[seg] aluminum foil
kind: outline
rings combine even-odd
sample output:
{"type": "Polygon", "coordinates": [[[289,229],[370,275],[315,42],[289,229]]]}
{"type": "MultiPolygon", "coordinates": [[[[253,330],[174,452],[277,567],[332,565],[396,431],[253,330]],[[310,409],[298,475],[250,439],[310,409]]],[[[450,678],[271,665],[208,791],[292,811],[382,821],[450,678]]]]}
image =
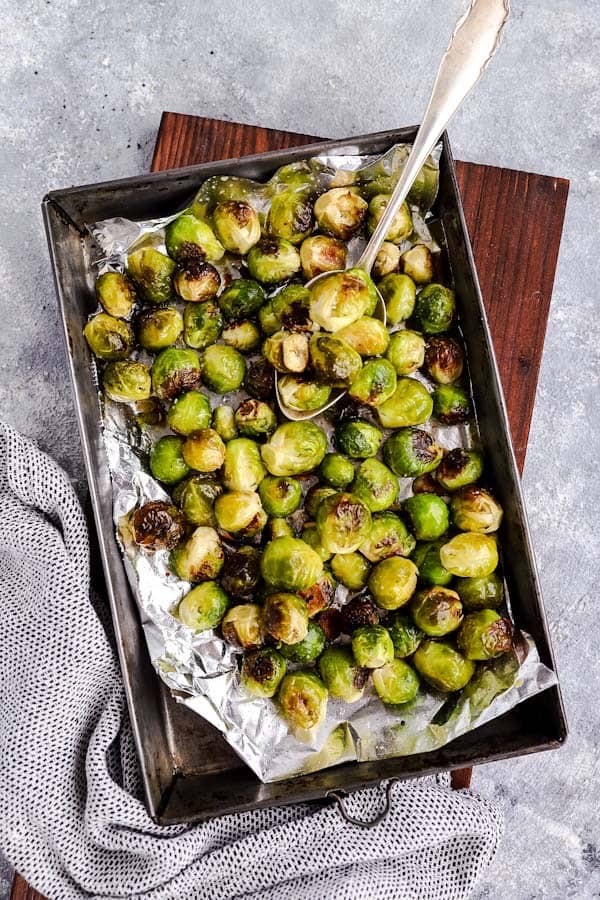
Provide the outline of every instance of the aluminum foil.
{"type": "MultiPolygon", "coordinates": [[[[136,598],[152,663],[175,697],[220,730],[239,755],[262,781],[270,782],[351,760],[363,761],[431,751],[503,713],[556,682],[555,674],[541,663],[532,637],[518,631],[514,652],[479,666],[471,682],[457,697],[422,688],[413,702],[398,707],[384,706],[369,683],[361,700],[351,704],[330,699],[325,722],[308,734],[292,733],[272,700],[247,697],[239,687],[239,652],[212,631],[195,634],[175,617],[177,605],[192,586],[170,572],[168,552],[148,553],[131,542],[124,524],[128,513],[140,504],[169,497],[149,473],[146,456],[153,442],[167,432],[158,428],[138,429],[124,406],[104,399],[102,405],[105,443],[113,482],[114,520],[132,590],[136,598]]],[[[95,263],[97,273],[122,267],[132,246],[146,241],[164,249],[164,227],[175,216],[139,223],[120,218],[97,223],[92,230],[99,251],[95,263]]],[[[378,159],[353,155],[321,157],[307,162],[321,189],[350,180],[350,171],[375,178],[396,178],[409,149],[401,144],[378,159]]],[[[446,449],[478,444],[477,425],[443,427],[432,420],[426,427],[446,449]]],[[[439,252],[428,228],[429,214],[414,207],[413,212],[418,239],[439,252]]],[[[271,182],[255,186],[257,208],[266,215],[270,195],[278,187],[271,182]]],[[[217,266],[234,278],[238,275],[237,259],[227,257],[217,266]]],[[[350,264],[359,257],[365,240],[355,239],[349,245],[350,264]]],[[[412,479],[400,479],[400,499],[410,496],[412,479]]],[[[339,585],[334,603],[341,607],[349,592],[339,585]]],[[[324,416],[316,421],[331,435],[331,424],[324,416]]],[[[223,398],[209,393],[214,408],[223,398]]],[[[440,149],[429,162],[437,167],[440,149]]],[[[243,394],[227,398],[234,406],[243,394]]],[[[415,376],[431,386],[419,373],[415,376]]]]}

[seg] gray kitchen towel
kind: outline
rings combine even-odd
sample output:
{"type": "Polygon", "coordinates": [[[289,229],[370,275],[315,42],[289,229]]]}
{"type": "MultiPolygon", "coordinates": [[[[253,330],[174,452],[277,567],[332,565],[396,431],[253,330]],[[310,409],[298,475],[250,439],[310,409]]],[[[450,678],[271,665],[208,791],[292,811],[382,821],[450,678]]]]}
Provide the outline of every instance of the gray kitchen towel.
{"type": "MultiPolygon", "coordinates": [[[[49,900],[144,898],[151,900],[220,900],[239,896],[271,900],[405,900],[466,898],[495,853],[503,830],[497,808],[468,792],[454,792],[434,779],[394,784],[391,812],[383,823],[368,831],[346,824],[336,808],[295,805],[223,817],[201,825],[160,827],[151,822],[141,799],[137,766],[119,673],[101,599],[90,595],[89,550],[85,517],[66,474],[47,456],[8,427],[0,424],[0,805],[0,847],[17,870],[49,900]]],[[[380,788],[353,793],[348,804],[352,815],[369,820],[380,810],[383,795],[380,788]]]]}

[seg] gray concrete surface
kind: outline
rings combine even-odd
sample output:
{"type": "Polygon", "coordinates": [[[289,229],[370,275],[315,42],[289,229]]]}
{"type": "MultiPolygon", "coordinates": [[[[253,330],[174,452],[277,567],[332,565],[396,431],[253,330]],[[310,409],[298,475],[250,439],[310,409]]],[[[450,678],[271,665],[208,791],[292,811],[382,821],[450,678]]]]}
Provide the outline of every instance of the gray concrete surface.
{"type": "MultiPolygon", "coordinates": [[[[248,3],[243,0],[150,2],[107,0],[0,0],[0,173],[0,415],[53,453],[82,487],[82,467],[39,205],[47,189],[147,171],[161,109],[168,109],[338,137],[416,122],[423,110],[435,68],[464,0],[346,0],[248,3]]],[[[570,743],[561,752],[485,766],[475,772],[474,787],[506,805],[506,834],[497,861],[477,893],[478,900],[552,900],[600,896],[598,697],[600,627],[596,591],[600,552],[596,537],[600,499],[598,394],[600,331],[597,312],[600,259],[595,243],[600,205],[600,0],[513,0],[512,21],[495,63],[450,129],[456,157],[568,177],[572,186],[524,478],[526,496],[571,729],[570,743]]],[[[9,877],[0,875],[0,897],[9,877]]]]}

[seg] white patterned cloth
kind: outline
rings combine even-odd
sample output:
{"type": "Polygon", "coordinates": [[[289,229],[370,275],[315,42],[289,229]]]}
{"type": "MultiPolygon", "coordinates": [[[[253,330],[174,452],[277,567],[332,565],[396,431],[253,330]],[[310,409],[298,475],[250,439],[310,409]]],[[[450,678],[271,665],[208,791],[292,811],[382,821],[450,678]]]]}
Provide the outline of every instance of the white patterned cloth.
{"type": "MultiPolygon", "coordinates": [[[[82,510],[64,471],[26,439],[0,423],[0,803],[0,847],[17,870],[49,900],[144,898],[151,900],[219,900],[240,896],[269,900],[451,900],[466,898],[495,853],[503,830],[500,813],[493,805],[469,792],[454,792],[434,779],[394,784],[391,811],[384,822],[368,831],[345,823],[337,808],[300,805],[261,810],[213,820],[202,825],[159,827],[151,821],[141,799],[137,766],[105,604],[90,592],[87,527],[82,510]]],[[[373,818],[383,805],[382,789],[358,791],[347,800],[350,814],[362,819],[373,818]]]]}

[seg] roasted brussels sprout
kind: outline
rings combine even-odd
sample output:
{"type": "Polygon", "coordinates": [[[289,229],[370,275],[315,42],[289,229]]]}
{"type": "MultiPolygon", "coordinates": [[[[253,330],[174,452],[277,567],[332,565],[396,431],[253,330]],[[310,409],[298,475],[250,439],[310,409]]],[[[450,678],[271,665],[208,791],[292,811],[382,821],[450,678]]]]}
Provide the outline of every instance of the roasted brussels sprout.
{"type": "Polygon", "coordinates": [[[189,474],[190,469],[182,454],[184,439],[178,436],[168,435],[158,440],[150,452],[149,461],[150,470],[155,478],[165,484],[175,484],[189,474]]]}
{"type": "Polygon", "coordinates": [[[418,428],[403,428],[389,436],[383,446],[383,456],[384,460],[394,473],[403,477],[409,476],[414,477],[434,470],[439,464],[443,454],[443,449],[435,441],[432,435],[418,428]]]}
{"type": "Polygon", "coordinates": [[[137,320],[137,334],[140,345],[146,349],[155,352],[171,346],[177,341],[183,330],[183,318],[177,309],[169,306],[146,310],[140,314],[137,320]]]}
{"type": "Polygon", "coordinates": [[[390,336],[383,322],[370,316],[363,316],[354,322],[338,331],[335,336],[342,339],[362,356],[380,356],[385,353],[390,341],[390,336]]]}
{"type": "Polygon", "coordinates": [[[415,379],[408,377],[399,377],[397,381],[396,389],[391,396],[377,407],[378,416],[382,425],[387,428],[403,428],[423,424],[431,415],[434,405],[434,401],[424,385],[415,379]]]}
{"type": "Polygon", "coordinates": [[[258,494],[252,491],[231,490],[221,495],[215,502],[215,514],[219,528],[236,536],[247,537],[257,534],[265,527],[267,516],[263,509],[258,494]]]}
{"type": "Polygon", "coordinates": [[[274,370],[272,365],[265,359],[261,357],[248,366],[244,383],[244,387],[249,394],[257,399],[268,400],[273,397],[274,391],[274,370]]]}
{"type": "MultiPolygon", "coordinates": [[[[386,234],[386,241],[398,244],[409,237],[412,234],[413,228],[412,216],[408,204],[404,202],[392,220],[391,224],[386,234]]],[[[370,234],[373,233],[389,203],[390,199],[390,195],[386,194],[377,194],[370,200],[368,209],[367,228],[370,234]]]]}
{"type": "Polygon", "coordinates": [[[280,685],[278,699],[282,713],[291,725],[304,731],[309,730],[319,725],[325,718],[326,714],[328,693],[326,687],[315,673],[307,671],[298,671],[293,673],[286,675],[280,685]]]}
{"type": "Polygon", "coordinates": [[[173,492],[173,498],[178,504],[187,522],[196,526],[216,526],[216,520],[214,513],[214,501],[223,491],[222,487],[217,481],[205,479],[204,477],[196,475],[191,477],[184,482],[179,482],[173,492]]]}
{"type": "Polygon", "coordinates": [[[133,538],[136,544],[152,552],[160,550],[171,550],[183,539],[185,531],[185,520],[179,509],[170,503],[159,501],[150,501],[135,510],[131,518],[131,530],[133,538]]]}
{"type": "Polygon", "coordinates": [[[403,521],[395,514],[387,512],[373,514],[370,535],[359,547],[361,553],[371,562],[378,562],[389,557],[397,556],[408,557],[415,547],[415,539],[408,531],[403,521]]]}
{"type": "Polygon", "coordinates": [[[220,436],[222,440],[226,442],[238,437],[238,431],[235,422],[235,416],[233,407],[226,405],[220,405],[213,410],[212,419],[212,427],[220,436]]]}
{"type": "Polygon", "coordinates": [[[394,657],[394,649],[390,635],[387,629],[379,625],[364,626],[356,630],[352,637],[352,652],[357,665],[369,669],[374,669],[391,662],[394,657]]]}
{"type": "Polygon", "coordinates": [[[509,619],[501,617],[497,612],[491,609],[483,609],[466,615],[457,635],[457,644],[459,649],[466,658],[470,660],[484,661],[500,656],[512,648],[513,627],[509,619]]]}
{"type": "Polygon", "coordinates": [[[433,259],[432,254],[428,247],[424,245],[419,244],[414,246],[403,254],[401,258],[401,265],[404,273],[410,277],[417,284],[426,284],[432,281],[433,277],[433,259]]]}
{"type": "Polygon", "coordinates": [[[273,314],[280,328],[282,327],[290,331],[306,332],[313,331],[313,324],[310,318],[309,308],[310,304],[310,293],[305,286],[297,284],[289,284],[284,287],[269,301],[272,305],[273,314]]]}
{"type": "Polygon", "coordinates": [[[320,579],[323,569],[323,563],[318,554],[302,540],[294,538],[282,537],[270,542],[265,549],[261,558],[261,574],[266,583],[276,589],[293,591],[304,590],[310,587],[320,579]]]}
{"type": "Polygon", "coordinates": [[[260,482],[259,493],[264,509],[270,516],[285,517],[290,515],[297,510],[302,501],[302,489],[300,483],[292,477],[280,477],[268,476],[260,482]]]}
{"type": "Polygon", "coordinates": [[[169,348],[160,352],[155,359],[151,369],[152,387],[154,394],[163,400],[172,400],[185,391],[197,388],[200,383],[200,361],[198,355],[194,350],[186,349],[169,348]]]}
{"type": "Polygon", "coordinates": [[[322,235],[315,235],[305,239],[302,243],[300,249],[300,256],[303,275],[309,280],[324,272],[344,270],[346,266],[347,250],[345,244],[333,237],[322,235]]]}
{"type": "Polygon", "coordinates": [[[371,573],[368,583],[369,589],[377,605],[384,609],[395,610],[405,605],[409,601],[416,589],[418,572],[417,568],[411,560],[398,556],[393,556],[384,559],[376,564],[371,573]]]}
{"type": "Polygon", "coordinates": [[[362,368],[351,381],[348,387],[348,393],[354,400],[376,408],[380,407],[393,396],[397,386],[397,380],[394,368],[387,359],[378,358],[367,361],[362,368]]]}
{"type": "Polygon", "coordinates": [[[285,374],[278,380],[278,391],[282,404],[289,409],[297,411],[306,411],[319,409],[327,403],[331,394],[331,389],[329,385],[319,383],[297,375],[285,374]]]}
{"type": "Polygon", "coordinates": [[[452,495],[451,506],[452,520],[456,527],[463,531],[490,533],[497,531],[500,526],[503,515],[502,507],[489,491],[474,485],[469,485],[460,489],[452,495]]]}
{"type": "Polygon", "coordinates": [[[352,383],[362,367],[362,360],[359,354],[348,344],[337,336],[321,333],[312,334],[309,346],[309,354],[311,366],[316,378],[319,382],[339,387],[345,387],[352,383]]]}
{"type": "Polygon", "coordinates": [[[334,442],[337,449],[351,458],[366,458],[375,456],[379,450],[383,436],[380,430],[375,426],[363,419],[358,418],[354,419],[348,419],[337,424],[334,435],[334,442]]]}
{"type": "Polygon", "coordinates": [[[445,586],[449,585],[453,578],[452,574],[445,569],[440,560],[440,549],[444,542],[444,540],[427,543],[418,543],[411,556],[412,559],[419,571],[419,581],[424,584],[445,586]]]}
{"type": "Polygon", "coordinates": [[[348,493],[337,493],[321,501],[316,514],[316,522],[322,544],[326,550],[336,554],[342,554],[356,551],[361,544],[369,535],[371,527],[371,516],[368,507],[358,498],[348,493]]]}
{"type": "Polygon", "coordinates": [[[317,514],[318,509],[323,500],[336,494],[336,489],[329,485],[322,485],[317,483],[312,486],[307,493],[305,498],[304,509],[306,513],[311,519],[315,519],[317,514]]]}
{"type": "Polygon", "coordinates": [[[298,591],[299,596],[306,602],[309,617],[313,616],[329,607],[333,600],[336,589],[336,582],[328,571],[323,570],[322,574],[318,580],[308,588],[298,591]]]}
{"type": "Polygon", "coordinates": [[[230,252],[245,256],[253,246],[260,240],[261,230],[259,216],[252,206],[242,201],[230,200],[217,205],[213,213],[213,223],[216,234],[223,247],[230,252]]]}
{"type": "Polygon", "coordinates": [[[419,677],[410,665],[400,658],[394,658],[392,661],[374,670],[372,674],[372,680],[375,690],[382,702],[393,705],[405,704],[413,700],[418,692],[420,684],[419,677]]]}
{"type": "Polygon", "coordinates": [[[321,654],[325,646],[326,640],[323,630],[315,621],[309,621],[307,633],[303,640],[292,644],[282,642],[279,647],[280,651],[285,658],[293,662],[307,664],[315,661],[321,654]]]}
{"type": "Polygon", "coordinates": [[[336,453],[328,453],[324,458],[319,468],[319,477],[334,488],[342,488],[351,483],[354,478],[354,467],[350,461],[340,454],[336,453]]]}
{"type": "Polygon", "coordinates": [[[150,371],[144,363],[128,360],[120,360],[108,363],[104,371],[102,382],[104,392],[108,398],[116,402],[134,402],[150,398],[151,384],[150,371]]]}
{"type": "Polygon", "coordinates": [[[286,644],[296,644],[304,640],[308,633],[308,615],[306,603],[296,594],[281,592],[267,596],[263,608],[263,620],[267,633],[277,640],[286,644]]]}
{"type": "Polygon", "coordinates": [[[381,279],[390,274],[398,271],[400,260],[400,250],[397,245],[386,240],[382,245],[377,255],[372,269],[373,277],[377,279],[381,279]]]}
{"type": "Polygon", "coordinates": [[[175,270],[175,262],[152,246],[140,248],[129,254],[127,262],[127,274],[133,282],[139,294],[143,300],[158,304],[167,302],[173,298],[172,276],[175,270]]]}
{"type": "Polygon", "coordinates": [[[84,335],[89,346],[96,357],[108,360],[123,360],[128,356],[133,346],[133,334],[129,325],[123,320],[103,312],[96,315],[88,321],[83,330],[84,335]]]}
{"type": "Polygon", "coordinates": [[[240,278],[235,280],[223,291],[218,300],[219,306],[226,319],[233,321],[250,318],[255,315],[264,303],[266,298],[264,290],[255,280],[240,278]]]}
{"type": "Polygon", "coordinates": [[[207,397],[199,391],[189,391],[180,395],[174,400],[167,413],[167,419],[169,426],[174,432],[186,436],[195,431],[206,428],[210,425],[211,417],[210,403],[207,397]]]}
{"type": "Polygon", "coordinates": [[[242,353],[249,353],[255,350],[259,347],[261,340],[260,330],[252,321],[239,321],[241,322],[231,323],[224,328],[221,335],[223,342],[228,346],[230,346],[242,353]]]}
{"type": "MultiPolygon", "coordinates": [[[[344,632],[350,635],[358,628],[370,625],[378,625],[380,621],[379,611],[375,605],[368,597],[362,596],[351,599],[342,609],[343,628],[344,632]]],[[[345,556],[336,557],[339,559],[344,559],[350,556],[356,556],[359,554],[348,554],[345,556]]]]}
{"type": "MultiPolygon", "coordinates": [[[[246,438],[234,438],[225,445],[224,461],[222,478],[224,486],[229,490],[238,491],[257,491],[267,473],[261,458],[259,445],[253,440],[246,438]]],[[[271,512],[266,508],[267,513],[271,512]]]]}
{"type": "Polygon", "coordinates": [[[218,433],[211,428],[203,428],[188,435],[182,446],[182,456],[189,467],[197,471],[207,473],[215,471],[222,466],[226,455],[226,447],[218,433]]]}
{"type": "Polygon", "coordinates": [[[239,433],[247,437],[260,439],[270,435],[277,429],[277,419],[273,410],[266,402],[254,399],[247,399],[240,404],[235,413],[235,422],[239,433]]]}
{"type": "Polygon", "coordinates": [[[442,586],[435,586],[421,591],[416,594],[411,603],[411,614],[416,625],[427,635],[431,637],[442,637],[458,628],[463,619],[463,609],[459,596],[456,592],[442,586]]]}
{"type": "Polygon", "coordinates": [[[434,688],[443,692],[454,692],[463,689],[473,676],[475,669],[475,664],[463,656],[448,643],[435,640],[424,640],[413,655],[413,662],[419,674],[434,688]]]}
{"type": "Polygon", "coordinates": [[[296,535],[295,530],[286,518],[278,517],[270,517],[267,522],[266,529],[266,536],[267,540],[272,540],[281,537],[295,537],[296,535]]]}
{"type": "Polygon", "coordinates": [[[371,568],[367,560],[358,552],[336,554],[331,561],[331,568],[334,575],[345,587],[352,591],[357,591],[361,590],[366,586],[370,569],[371,568]]]}
{"type": "Polygon", "coordinates": [[[333,607],[329,607],[321,612],[317,617],[318,624],[323,628],[328,641],[334,641],[343,632],[343,619],[340,610],[333,607]]]}
{"type": "Polygon", "coordinates": [[[476,481],[481,477],[483,470],[483,459],[479,451],[457,448],[444,455],[435,473],[435,477],[441,487],[447,491],[452,492],[476,481]]]}
{"type": "Polygon", "coordinates": [[[223,326],[223,319],[219,308],[216,303],[208,301],[200,304],[186,304],[184,312],[184,340],[187,345],[198,350],[202,350],[214,344],[220,337],[223,326]]]}
{"type": "Polygon", "coordinates": [[[397,613],[392,618],[388,626],[388,628],[394,647],[394,654],[396,658],[405,658],[411,656],[420,645],[425,637],[424,633],[415,625],[409,617],[401,613],[397,613]]]}
{"type": "Polygon", "coordinates": [[[327,562],[333,554],[322,545],[319,531],[315,525],[306,525],[301,532],[301,539],[317,552],[322,561],[327,562]]]}
{"type": "MultiPolygon", "coordinates": [[[[98,277],[95,286],[96,295],[99,302],[109,315],[119,318],[128,316],[137,300],[134,286],[124,273],[116,272],[106,272],[98,277]]],[[[337,268],[344,268],[343,265],[337,268]]]]}
{"type": "Polygon", "coordinates": [[[424,358],[424,367],[427,374],[435,381],[440,384],[448,384],[454,382],[461,376],[464,365],[464,355],[460,344],[453,338],[446,335],[434,336],[428,340],[424,358]]]}
{"type": "Polygon", "coordinates": [[[261,239],[249,252],[247,259],[248,270],[253,278],[264,284],[270,285],[279,283],[292,277],[300,270],[300,256],[295,246],[290,242],[282,238],[272,237],[267,237],[261,239]]]}
{"type": "Polygon", "coordinates": [[[420,330],[426,335],[434,335],[448,330],[455,315],[456,305],[454,291],[439,284],[428,284],[419,294],[416,300],[414,311],[414,315],[420,326],[420,330]]]}
{"type": "Polygon", "coordinates": [[[259,310],[257,316],[261,331],[266,335],[270,336],[281,329],[281,323],[275,314],[272,299],[263,304],[259,310]]]}
{"type": "Polygon", "coordinates": [[[128,407],[127,412],[135,424],[142,430],[149,426],[163,425],[166,419],[165,410],[161,402],[156,397],[150,397],[146,399],[134,402],[128,407]]]}
{"type": "Polygon", "coordinates": [[[363,316],[368,315],[372,304],[372,289],[362,273],[355,269],[349,269],[343,272],[334,273],[321,278],[310,288],[310,319],[326,331],[336,332],[351,324],[363,316]]]}
{"type": "Polygon", "coordinates": [[[424,338],[417,332],[407,329],[402,329],[391,336],[389,345],[385,355],[396,371],[397,375],[407,376],[412,374],[423,365],[426,350],[424,338]]]}
{"type": "Polygon", "coordinates": [[[432,493],[445,498],[447,492],[444,489],[438,482],[435,477],[435,473],[427,473],[417,477],[413,480],[412,487],[413,494],[432,493]]]}
{"type": "Polygon", "coordinates": [[[229,609],[225,614],[221,622],[221,631],[224,639],[235,646],[245,649],[256,649],[264,643],[266,635],[263,624],[261,607],[251,603],[243,603],[229,609]]]}
{"type": "Polygon", "coordinates": [[[294,244],[299,244],[312,232],[313,222],[313,207],[305,191],[289,190],[277,194],[273,197],[267,218],[267,231],[273,236],[284,239],[294,244]]]}
{"type": "Polygon", "coordinates": [[[285,675],[286,669],[285,659],[274,649],[268,648],[244,654],[242,665],[240,680],[241,687],[248,693],[254,696],[262,698],[269,698],[275,695],[285,675]]]}
{"type": "Polygon", "coordinates": [[[220,345],[212,345],[205,349],[202,358],[202,380],[214,393],[223,394],[240,389],[244,379],[246,366],[243,356],[232,347],[220,345]]]}
{"type": "Polygon", "coordinates": [[[185,261],[184,265],[178,267],[173,278],[173,287],[180,298],[191,303],[202,303],[216,297],[221,285],[221,276],[215,267],[199,258],[192,258],[185,261]]]}
{"type": "Polygon", "coordinates": [[[214,261],[221,259],[224,254],[224,249],[208,224],[187,211],[167,224],[165,231],[165,244],[170,257],[180,263],[184,263],[189,260],[196,259],[214,261]]]}
{"type": "Polygon", "coordinates": [[[266,339],[262,348],[262,355],[280,372],[287,373],[292,372],[301,373],[306,369],[309,359],[309,348],[307,335],[302,333],[292,333],[284,330],[280,330],[266,339]]]}
{"type": "Polygon", "coordinates": [[[218,534],[213,527],[202,526],[195,529],[187,541],[177,546],[171,553],[171,567],[176,575],[181,579],[192,582],[198,582],[211,581],[218,577],[224,562],[224,552],[218,534]]]}
{"type": "Polygon", "coordinates": [[[183,597],[178,606],[177,615],[181,622],[196,632],[201,632],[216,627],[222,619],[226,612],[229,605],[229,599],[226,593],[216,581],[207,581],[196,586],[183,597]]]}
{"type": "Polygon", "coordinates": [[[256,548],[248,546],[242,546],[226,556],[221,575],[221,584],[228,594],[238,599],[248,600],[253,598],[261,579],[260,570],[260,562],[261,554],[256,548]]]}
{"type": "Polygon", "coordinates": [[[471,414],[471,406],[468,392],[457,385],[453,384],[440,385],[434,390],[433,397],[433,414],[442,423],[448,425],[453,425],[462,423],[468,420],[471,414]]]}
{"type": "Polygon", "coordinates": [[[383,278],[378,286],[385,303],[388,324],[395,325],[409,318],[413,313],[415,307],[416,289],[414,282],[408,275],[392,273],[383,278]]]}
{"type": "Polygon", "coordinates": [[[412,530],[418,541],[434,541],[447,531],[449,524],[449,514],[447,505],[441,498],[432,493],[421,493],[407,499],[404,504],[403,511],[408,518],[412,530]]]}
{"type": "Polygon", "coordinates": [[[320,657],[318,665],[321,677],[331,697],[351,703],[360,699],[363,695],[368,676],[367,669],[357,665],[351,651],[345,647],[329,647],[320,657]]]}
{"type": "Polygon", "coordinates": [[[351,490],[372,512],[379,512],[387,509],[394,504],[398,496],[399,486],[397,477],[392,473],[390,469],[377,459],[371,458],[363,461],[357,469],[351,490]]]}
{"type": "Polygon", "coordinates": [[[468,610],[474,610],[486,608],[495,608],[501,606],[504,598],[504,590],[502,581],[497,573],[493,572],[486,576],[460,578],[455,585],[464,607],[468,610]]]}
{"type": "Polygon", "coordinates": [[[278,476],[298,475],[316,468],[321,462],[326,453],[327,445],[327,438],[323,430],[317,425],[309,420],[299,422],[288,422],[278,427],[261,449],[262,458],[270,474],[278,476]]]}
{"type": "Polygon", "coordinates": [[[444,567],[453,574],[462,578],[466,577],[477,578],[489,575],[495,570],[498,564],[498,551],[496,541],[493,536],[471,532],[465,532],[455,536],[440,548],[440,559],[444,567]]]}
{"type": "MultiPolygon", "coordinates": [[[[314,206],[314,213],[319,229],[325,233],[347,241],[361,226],[367,214],[368,205],[354,187],[338,187],[327,191],[318,198],[314,206]]],[[[344,266],[337,266],[338,269],[344,266]]]]}

